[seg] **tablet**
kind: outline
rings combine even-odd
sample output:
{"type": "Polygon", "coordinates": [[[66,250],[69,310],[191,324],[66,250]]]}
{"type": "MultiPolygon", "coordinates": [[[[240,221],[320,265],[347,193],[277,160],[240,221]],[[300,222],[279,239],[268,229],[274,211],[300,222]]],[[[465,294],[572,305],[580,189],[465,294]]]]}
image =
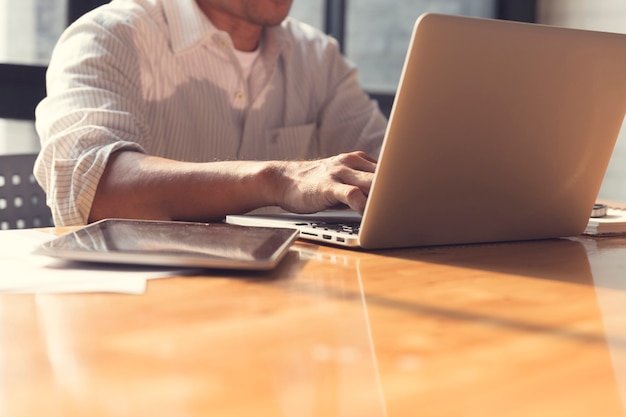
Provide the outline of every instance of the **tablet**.
{"type": "Polygon", "coordinates": [[[292,229],[245,227],[221,223],[201,223],[166,221],[111,219],[104,219],[53,239],[43,244],[36,249],[35,253],[73,261],[81,261],[105,263],[232,269],[265,270],[274,268],[286,254],[290,246],[298,236],[298,232],[292,229]]]}

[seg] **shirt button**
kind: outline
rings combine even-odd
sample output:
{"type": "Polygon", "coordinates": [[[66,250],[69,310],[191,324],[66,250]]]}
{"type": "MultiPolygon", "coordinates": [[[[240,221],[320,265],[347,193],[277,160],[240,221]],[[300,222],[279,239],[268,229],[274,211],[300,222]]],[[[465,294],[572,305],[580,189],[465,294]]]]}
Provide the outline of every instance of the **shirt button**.
{"type": "Polygon", "coordinates": [[[235,93],[235,99],[239,100],[243,100],[245,97],[245,93],[241,91],[239,91],[235,93]]]}
{"type": "Polygon", "coordinates": [[[228,44],[227,40],[222,37],[216,37],[216,41],[217,45],[223,48],[225,48],[229,45],[228,44]]]}

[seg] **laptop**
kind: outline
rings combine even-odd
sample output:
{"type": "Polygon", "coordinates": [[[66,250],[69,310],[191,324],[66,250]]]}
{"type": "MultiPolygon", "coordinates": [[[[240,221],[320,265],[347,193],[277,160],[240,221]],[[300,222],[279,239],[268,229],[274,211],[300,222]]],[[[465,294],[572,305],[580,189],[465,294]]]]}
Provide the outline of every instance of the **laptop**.
{"type": "Polygon", "coordinates": [[[298,227],[302,238],[369,249],[428,246],[557,238],[578,235],[586,228],[626,112],[626,35],[579,30],[516,22],[425,13],[416,20],[374,178],[363,216],[341,212],[325,213],[323,218],[290,214],[273,216],[228,216],[226,222],[249,225],[298,227]],[[343,226],[333,224],[334,220],[359,223],[358,235],[343,226]]]}

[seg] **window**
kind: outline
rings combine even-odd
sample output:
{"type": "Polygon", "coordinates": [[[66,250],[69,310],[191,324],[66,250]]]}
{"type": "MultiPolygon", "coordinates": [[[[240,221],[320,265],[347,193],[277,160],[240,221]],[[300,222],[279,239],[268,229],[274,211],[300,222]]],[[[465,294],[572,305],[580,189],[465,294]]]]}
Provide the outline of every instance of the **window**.
{"type": "Polygon", "coordinates": [[[18,1],[6,0],[0,0],[0,14],[2,21],[0,28],[0,62],[4,63],[35,64],[46,64],[56,40],[63,30],[66,23],[65,18],[66,0],[22,0],[18,1]]]}
{"type": "Polygon", "coordinates": [[[36,152],[39,148],[39,141],[34,128],[33,106],[45,95],[44,73],[54,45],[67,24],[94,7],[108,2],[108,0],[0,0],[0,90],[2,94],[0,98],[0,154],[36,152]]]}
{"type": "Polygon", "coordinates": [[[299,20],[307,23],[317,28],[324,29],[325,4],[326,0],[294,0],[290,15],[299,20]]]}
{"type": "MultiPolygon", "coordinates": [[[[39,146],[33,123],[27,120],[17,120],[23,118],[18,112],[21,100],[26,100],[21,93],[22,87],[29,90],[28,84],[33,80],[28,79],[30,65],[44,65],[48,62],[53,45],[65,26],[65,15],[58,12],[65,10],[64,0],[24,0],[18,1],[0,0],[0,14],[2,21],[0,25],[0,62],[13,64],[0,67],[0,83],[4,95],[0,123],[0,153],[29,153],[37,150],[39,146]]],[[[43,76],[43,72],[31,75],[43,76]]],[[[28,107],[32,106],[29,95],[28,107]]],[[[41,81],[35,84],[42,85],[41,81]]]]}
{"type": "Polygon", "coordinates": [[[494,0],[397,0],[392,3],[376,1],[354,1],[349,4],[346,26],[345,51],[347,57],[357,64],[360,72],[360,78],[366,90],[382,92],[393,92],[396,88],[415,21],[418,16],[425,12],[434,12],[485,17],[495,17],[494,0]]]}
{"type": "Polygon", "coordinates": [[[414,23],[417,17],[424,12],[434,12],[535,22],[536,6],[534,0],[521,1],[515,0],[395,0],[391,2],[382,2],[375,0],[337,0],[299,1],[295,0],[293,4],[291,15],[324,30],[335,37],[340,43],[347,58],[353,61],[359,68],[360,79],[364,87],[378,100],[382,110],[387,114],[390,110],[414,23]]]}

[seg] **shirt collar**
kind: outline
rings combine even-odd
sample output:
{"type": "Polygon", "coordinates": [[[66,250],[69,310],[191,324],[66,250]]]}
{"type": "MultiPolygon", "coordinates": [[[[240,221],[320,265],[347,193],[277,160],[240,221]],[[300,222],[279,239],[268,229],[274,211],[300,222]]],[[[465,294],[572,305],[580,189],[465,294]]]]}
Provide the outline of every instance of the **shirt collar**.
{"type": "MultiPolygon", "coordinates": [[[[230,39],[226,33],[217,29],[204,14],[198,6],[195,0],[162,0],[163,8],[165,16],[170,32],[171,46],[174,53],[178,53],[198,45],[202,44],[205,40],[217,37],[230,39]]],[[[287,18],[285,22],[278,26],[266,29],[264,35],[263,44],[274,55],[278,55],[281,50],[291,50],[291,43],[286,33],[285,24],[291,18],[287,18]]]]}
{"type": "Polygon", "coordinates": [[[165,16],[170,32],[171,46],[174,53],[179,53],[200,43],[207,37],[218,31],[199,8],[195,0],[162,0],[163,8],[165,16]]]}
{"type": "Polygon", "coordinates": [[[282,23],[281,25],[265,29],[262,42],[262,54],[273,56],[276,56],[280,54],[290,54],[293,47],[292,41],[287,33],[286,25],[288,25],[290,20],[288,16],[282,23]]]}

